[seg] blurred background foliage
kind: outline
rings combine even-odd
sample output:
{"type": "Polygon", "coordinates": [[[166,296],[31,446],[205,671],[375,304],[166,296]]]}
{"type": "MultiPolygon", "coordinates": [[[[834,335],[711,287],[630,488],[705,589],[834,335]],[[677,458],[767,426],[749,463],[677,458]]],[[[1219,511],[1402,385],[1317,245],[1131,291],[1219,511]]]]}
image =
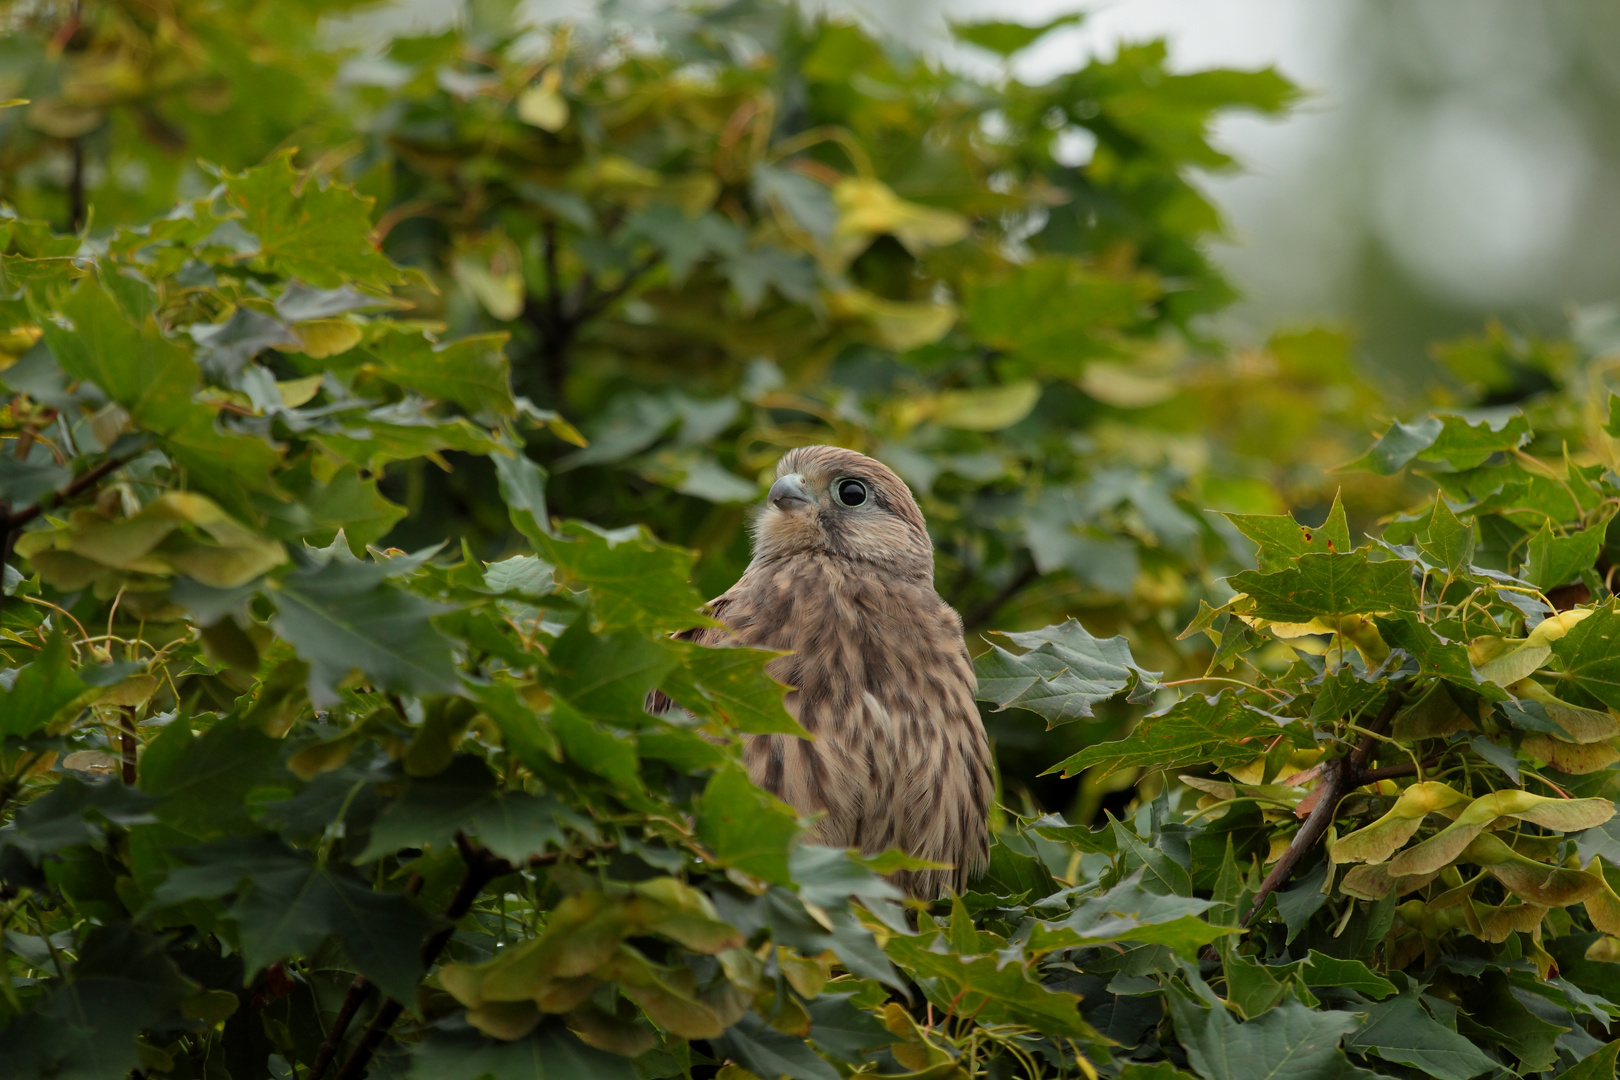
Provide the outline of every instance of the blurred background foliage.
{"type": "MultiPolygon", "coordinates": [[[[1208,646],[1174,638],[1202,602],[1223,602],[1222,576],[1252,564],[1252,545],[1214,511],[1322,516],[1341,491],[1355,534],[1414,501],[1403,480],[1331,470],[1359,454],[1384,419],[1430,403],[1503,405],[1580,383],[1583,350],[1500,330],[1438,354],[1452,372],[1429,388],[1382,376],[1337,329],[1290,330],[1240,348],[1220,336],[1235,290],[1208,253],[1224,223],[1195,178],[1233,170],[1209,132],[1219,117],[1284,114],[1300,93],[1274,70],[1178,72],[1153,40],[1037,78],[1022,74],[1043,28],[962,29],[948,46],[952,65],[844,20],[746,1],[707,11],[611,5],[570,25],[529,26],[505,3],[472,3],[457,23],[424,35],[351,5],[187,3],[7,4],[0,96],[29,102],[0,112],[0,196],[20,213],[81,231],[88,246],[214,187],[218,168],[237,169],[284,151],[317,184],[339,180],[374,198],[375,242],[414,276],[401,292],[443,339],[504,332],[517,393],[563,417],[528,448],[547,473],[550,512],[613,526],[643,521],[662,539],[698,550],[697,583],[705,596],[723,592],[747,563],[747,518],[778,455],[796,444],[831,441],[879,455],[914,486],[937,540],[940,591],[963,613],[975,651],[987,629],[1037,627],[1078,613],[1098,633],[1126,632],[1140,661],[1173,677],[1204,671],[1208,646]]],[[[412,550],[448,537],[491,559],[518,549],[488,460],[444,448],[384,468],[379,489],[403,511],[384,543],[412,550]]],[[[1138,708],[1115,702],[1091,721],[1048,732],[1027,712],[989,713],[1009,800],[1090,818],[1106,798],[1129,802],[1132,773],[1097,784],[1040,775],[1053,761],[1121,730],[1138,708]]],[[[1590,422],[1573,404],[1548,438],[1590,422]]]]}

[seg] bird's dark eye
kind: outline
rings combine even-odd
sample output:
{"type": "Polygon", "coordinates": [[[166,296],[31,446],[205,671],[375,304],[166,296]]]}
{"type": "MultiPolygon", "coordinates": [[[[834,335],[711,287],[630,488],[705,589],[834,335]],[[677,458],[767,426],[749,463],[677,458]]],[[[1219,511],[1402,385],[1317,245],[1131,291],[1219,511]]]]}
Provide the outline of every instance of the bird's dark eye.
{"type": "Polygon", "coordinates": [[[839,502],[848,507],[856,507],[862,505],[867,501],[868,493],[866,486],[860,481],[853,479],[845,479],[837,482],[835,488],[839,502]]]}

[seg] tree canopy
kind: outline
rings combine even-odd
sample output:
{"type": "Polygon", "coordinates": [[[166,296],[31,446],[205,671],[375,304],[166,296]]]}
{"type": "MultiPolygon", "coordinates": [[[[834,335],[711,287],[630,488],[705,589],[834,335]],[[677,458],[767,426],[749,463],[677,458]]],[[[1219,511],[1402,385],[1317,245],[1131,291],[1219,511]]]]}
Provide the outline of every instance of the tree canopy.
{"type": "MultiPolygon", "coordinates": [[[[1172,72],[1162,43],[1133,44],[1041,85],[964,74],[846,23],[766,0],[535,29],[488,3],[451,31],[345,52],[321,26],[342,4],[6,4],[0,124],[0,1062],[21,1078],[440,1079],[1102,1076],[1130,1080],[1614,1074],[1620,994],[1620,826],[1615,825],[1620,699],[1609,526],[1620,503],[1620,418],[1609,420],[1614,320],[1583,314],[1565,342],[1522,339],[1497,327],[1437,351],[1456,381],[1427,401],[1398,400],[1361,374],[1345,334],[1309,328],[1236,350],[1209,328],[1233,293],[1204,251],[1221,224],[1192,174],[1233,165],[1208,139],[1219,114],[1286,110],[1296,91],[1274,72],[1172,72]],[[760,652],[675,641],[747,562],[747,519],[782,451],[822,441],[886,460],[917,492],[939,552],[938,588],[964,614],[1000,775],[991,868],[961,897],[906,903],[884,876],[908,863],[797,844],[805,822],[746,779],[741,738],[798,731],[760,652]],[[685,711],[648,715],[654,688],[685,711]]],[[[963,46],[1006,61],[1051,29],[990,21],[955,28],[963,46]]]]}

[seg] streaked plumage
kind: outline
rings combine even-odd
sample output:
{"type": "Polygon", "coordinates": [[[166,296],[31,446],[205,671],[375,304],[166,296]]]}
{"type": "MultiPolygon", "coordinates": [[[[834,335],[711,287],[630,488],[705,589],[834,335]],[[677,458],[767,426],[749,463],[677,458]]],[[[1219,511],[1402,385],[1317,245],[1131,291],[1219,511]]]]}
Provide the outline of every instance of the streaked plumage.
{"type": "Polygon", "coordinates": [[[791,687],[785,703],[816,741],[783,736],[752,736],[744,754],[752,779],[807,814],[822,814],[811,841],[874,853],[893,847],[955,869],[901,873],[895,880],[911,894],[931,899],[947,888],[960,892],[988,861],[986,818],[993,792],[989,748],[974,700],[975,680],[958,615],[933,589],[933,549],[920,511],[905,484],[880,462],[846,449],[815,445],[790,451],[777,466],[777,482],[754,528],[754,557],[739,582],[711,604],[712,614],[726,626],[682,635],[709,644],[729,643],[792,652],[770,664],[771,674],[791,687]],[[861,506],[843,505],[838,490],[855,497],[852,479],[867,489],[861,506]]]}

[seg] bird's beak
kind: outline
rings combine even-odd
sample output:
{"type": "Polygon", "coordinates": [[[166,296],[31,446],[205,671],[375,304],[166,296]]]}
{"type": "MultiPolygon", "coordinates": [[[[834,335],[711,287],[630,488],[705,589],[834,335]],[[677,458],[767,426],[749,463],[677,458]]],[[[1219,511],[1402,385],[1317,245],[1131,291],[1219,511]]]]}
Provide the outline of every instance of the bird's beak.
{"type": "Polygon", "coordinates": [[[789,511],[812,504],[813,500],[801,474],[794,473],[778,478],[769,491],[767,499],[768,503],[784,511],[789,511]]]}

